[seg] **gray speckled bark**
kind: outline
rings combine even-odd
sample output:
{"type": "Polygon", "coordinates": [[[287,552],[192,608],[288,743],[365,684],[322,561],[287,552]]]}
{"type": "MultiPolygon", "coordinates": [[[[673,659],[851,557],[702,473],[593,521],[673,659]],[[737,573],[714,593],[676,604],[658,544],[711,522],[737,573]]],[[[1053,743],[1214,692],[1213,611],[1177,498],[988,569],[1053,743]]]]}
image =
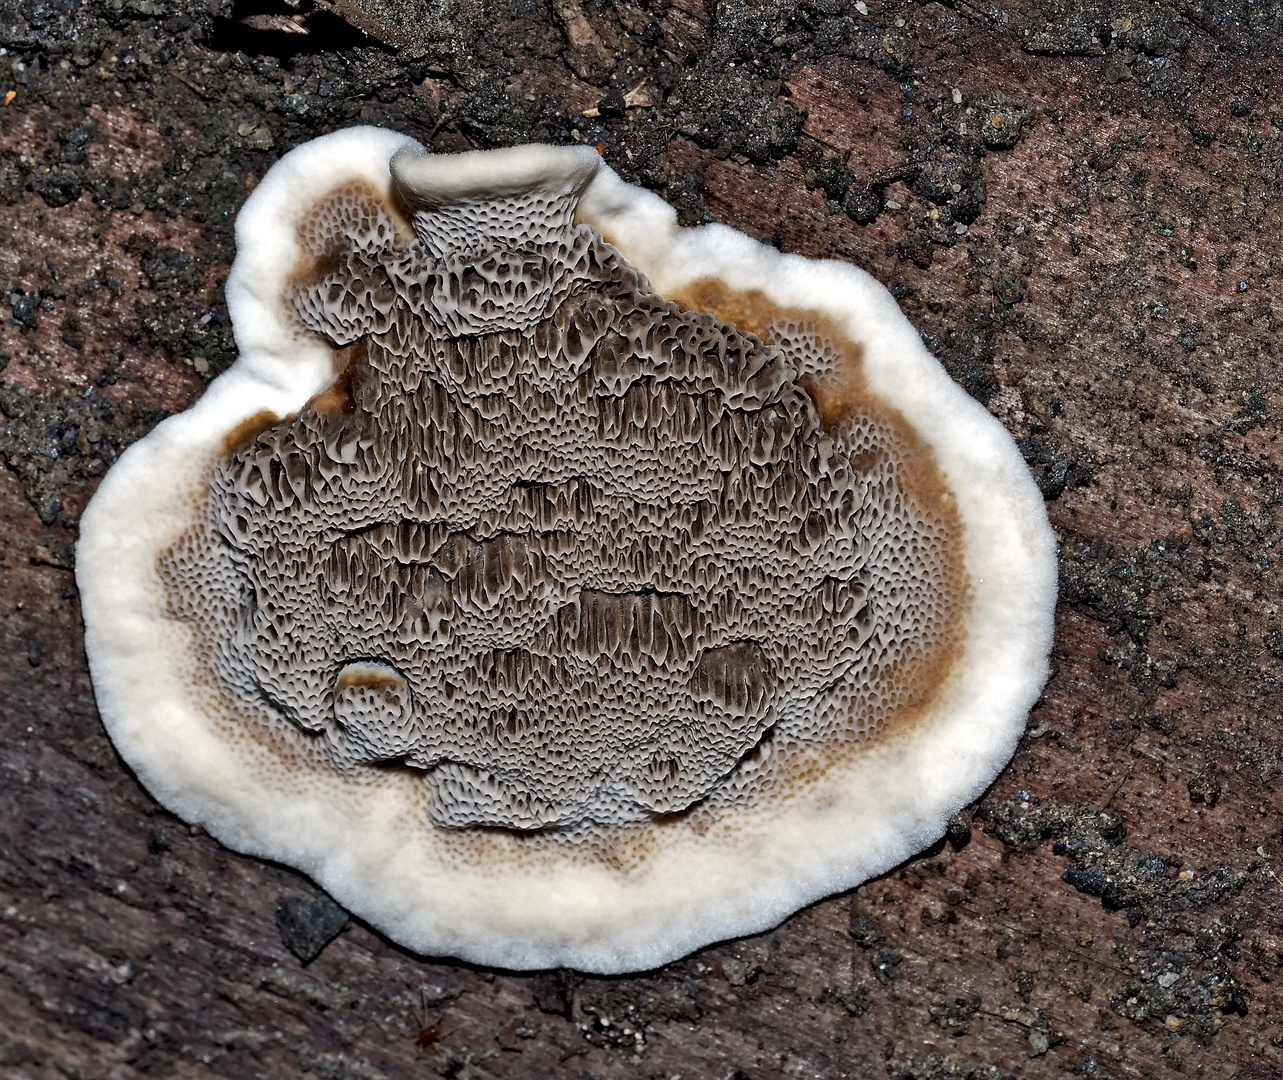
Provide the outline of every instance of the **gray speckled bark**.
{"type": "Polygon", "coordinates": [[[1278,7],[843,3],[502,3],[454,7],[412,24],[408,42],[382,32],[391,4],[330,3],[322,10],[110,0],[77,7],[0,2],[0,158],[0,455],[0,841],[0,1075],[7,1077],[780,1077],[1278,1077],[1282,1068],[1279,989],[1280,708],[1280,301],[1278,7]],[[354,924],[304,969],[280,940],[277,904],[313,894],[295,874],[230,854],[157,809],[115,757],[94,716],[68,562],[77,517],[107,457],[164,412],[184,408],[232,357],[221,297],[235,209],[276,154],[312,135],[353,121],[389,123],[443,150],[535,139],[593,142],[626,178],[661,190],[689,221],[718,219],[802,254],[850,258],[883,278],[954,375],[1011,428],[1040,479],[1063,544],[1057,669],[1024,743],[968,832],[855,893],[819,904],[763,937],[716,947],[661,971],[624,979],[508,975],[412,958],[354,924]],[[287,17],[308,34],[256,29],[240,20],[256,13],[287,17]]]}

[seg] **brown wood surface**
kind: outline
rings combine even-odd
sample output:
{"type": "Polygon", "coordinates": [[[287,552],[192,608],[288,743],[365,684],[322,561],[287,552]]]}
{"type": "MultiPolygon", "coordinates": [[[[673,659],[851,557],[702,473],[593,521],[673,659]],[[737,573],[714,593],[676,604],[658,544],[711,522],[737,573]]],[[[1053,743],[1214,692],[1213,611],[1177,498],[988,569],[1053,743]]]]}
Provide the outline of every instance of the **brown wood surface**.
{"type": "Polygon", "coordinates": [[[0,893],[0,1077],[235,1077],[898,1078],[1208,1077],[1262,1080],[1283,1076],[1280,968],[1283,617],[1280,613],[1280,149],[1279,6],[1226,3],[1098,3],[713,0],[336,0],[325,4],[2,0],[0,13],[0,381],[0,893]],[[539,139],[594,142],[627,178],[659,189],[690,222],[715,219],[802,254],[849,259],[883,279],[952,373],[1011,429],[1041,481],[1063,547],[1054,676],[1012,764],[945,842],[883,878],[809,908],[766,935],[716,946],[659,971],[627,978],[508,974],[412,956],[353,922],[306,967],[286,948],[277,915],[295,946],[325,910],[298,905],[318,893],[294,872],[233,854],[156,806],[115,755],[95,716],[71,571],[77,515],[109,460],[159,416],[188,406],[233,354],[221,298],[235,209],[278,153],[314,134],[359,121],[390,123],[444,150],[539,139]]]}

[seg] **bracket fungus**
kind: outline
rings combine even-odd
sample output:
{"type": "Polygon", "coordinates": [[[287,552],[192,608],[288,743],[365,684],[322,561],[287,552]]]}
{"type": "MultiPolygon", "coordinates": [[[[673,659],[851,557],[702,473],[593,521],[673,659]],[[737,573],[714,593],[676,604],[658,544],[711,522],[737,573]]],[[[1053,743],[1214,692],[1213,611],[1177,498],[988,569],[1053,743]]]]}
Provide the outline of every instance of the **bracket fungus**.
{"type": "Polygon", "coordinates": [[[412,950],[501,966],[618,972],[655,966],[715,940],[765,929],[805,904],[884,871],[941,836],[949,816],[979,794],[1008,759],[1046,677],[1055,591],[1054,545],[1039,494],[1004,428],[948,379],[881,284],[847,264],[787,256],[720,225],[683,230],[659,197],[621,181],[590,148],[538,146],[441,156],[387,130],[357,127],[287,153],[250,196],[237,222],[238,252],[226,290],[240,357],[189,412],[168,419],[118,460],[85,513],[78,562],[90,666],[103,719],[119,751],[161,803],[234,849],[284,862],[310,875],[346,907],[412,950]]]}

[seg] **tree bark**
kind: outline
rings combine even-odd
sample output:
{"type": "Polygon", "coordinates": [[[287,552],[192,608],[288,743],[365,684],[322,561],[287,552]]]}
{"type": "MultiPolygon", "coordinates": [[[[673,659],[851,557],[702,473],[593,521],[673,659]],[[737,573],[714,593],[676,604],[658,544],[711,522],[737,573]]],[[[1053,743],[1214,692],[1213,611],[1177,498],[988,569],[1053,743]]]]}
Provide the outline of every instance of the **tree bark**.
{"type": "Polygon", "coordinates": [[[0,1075],[7,1077],[778,1077],[1217,1077],[1258,1080],[1283,1076],[1279,978],[1283,632],[1280,604],[1280,223],[1279,6],[1150,3],[1128,8],[1081,4],[622,0],[338,0],[310,5],[91,0],[76,9],[0,0],[0,301],[0,456],[0,984],[0,1075]],[[309,137],[352,122],[386,123],[443,151],[540,139],[594,143],[625,178],[659,190],[689,223],[718,220],[794,253],[853,261],[884,281],[953,376],[1011,429],[1042,488],[1062,549],[1054,675],[1014,759],[981,803],[957,818],[946,840],[884,877],[808,908],[768,934],[715,946],[656,972],[609,980],[564,972],[517,975],[413,956],[353,921],[307,965],[300,963],[342,919],[300,875],[228,851],[156,806],[115,754],[95,715],[72,572],[77,515],[114,456],[164,414],[186,408],[235,355],[222,298],[235,210],[278,154],[309,137]]]}

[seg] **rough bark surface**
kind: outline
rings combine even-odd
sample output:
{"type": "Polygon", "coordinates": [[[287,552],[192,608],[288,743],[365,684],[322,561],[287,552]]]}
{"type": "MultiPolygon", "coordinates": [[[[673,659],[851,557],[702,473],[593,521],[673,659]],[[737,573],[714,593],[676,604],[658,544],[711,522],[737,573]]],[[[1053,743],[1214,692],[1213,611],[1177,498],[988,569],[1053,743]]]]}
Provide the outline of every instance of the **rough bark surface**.
{"type": "Polygon", "coordinates": [[[1019,0],[912,3],[895,0],[449,0],[209,0],[0,0],[0,523],[0,1077],[679,1077],[1100,1078],[1188,1076],[1262,1080],[1283,1076],[1280,884],[1283,794],[1280,415],[1281,136],[1278,3],[1019,0]],[[443,150],[535,140],[594,143],[626,178],[661,191],[689,222],[717,219],[800,254],[850,259],[884,280],[953,375],[1011,429],[1040,480],[1062,548],[1055,673],[1013,763],[940,845],[883,878],[805,910],[771,933],[714,947],[659,971],[618,979],[496,973],[409,955],[353,922],[293,872],[235,855],[160,810],[117,759],[95,716],[71,572],[78,513],[113,457],[161,416],[188,406],[234,355],[222,294],[236,208],[277,154],[306,138],[351,122],[387,123],[443,150]]]}

